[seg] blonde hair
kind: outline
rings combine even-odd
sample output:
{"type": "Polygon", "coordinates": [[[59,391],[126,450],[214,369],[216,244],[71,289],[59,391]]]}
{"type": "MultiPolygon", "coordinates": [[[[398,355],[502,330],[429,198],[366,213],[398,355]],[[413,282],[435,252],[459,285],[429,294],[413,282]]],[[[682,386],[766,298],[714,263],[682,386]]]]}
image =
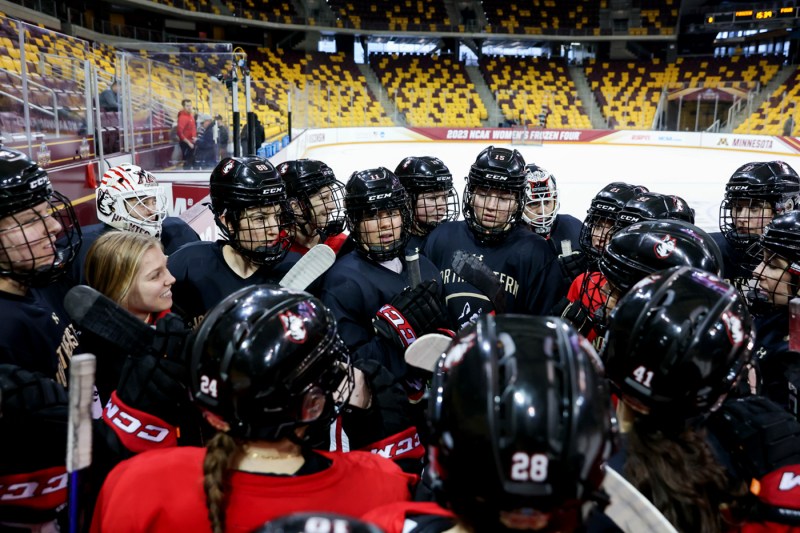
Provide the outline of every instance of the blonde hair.
{"type": "Polygon", "coordinates": [[[163,252],[163,247],[160,241],[151,235],[122,231],[109,231],[100,236],[89,249],[84,266],[84,276],[87,284],[121,305],[132,286],[140,265],[143,256],[149,249],[155,247],[163,252]]]}
{"type": "Polygon", "coordinates": [[[241,451],[242,445],[240,441],[223,432],[219,432],[208,442],[202,470],[204,474],[203,485],[206,498],[207,513],[213,533],[223,533],[225,529],[226,509],[228,497],[225,491],[225,484],[229,478],[234,461],[241,451]]]}

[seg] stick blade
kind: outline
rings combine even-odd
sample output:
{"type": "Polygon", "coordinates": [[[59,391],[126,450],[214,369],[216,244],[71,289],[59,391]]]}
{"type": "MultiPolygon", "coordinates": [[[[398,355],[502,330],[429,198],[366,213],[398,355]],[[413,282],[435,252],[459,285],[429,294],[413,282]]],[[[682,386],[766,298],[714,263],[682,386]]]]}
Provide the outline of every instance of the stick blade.
{"type": "Polygon", "coordinates": [[[336,259],[336,254],[330,247],[324,244],[316,244],[305,254],[298,261],[284,276],[279,283],[280,286],[297,290],[304,290],[327,271],[334,263],[336,259]]]}
{"type": "Polygon", "coordinates": [[[442,334],[434,333],[430,333],[421,336],[406,349],[404,356],[406,363],[411,366],[432,372],[434,372],[441,355],[447,350],[451,343],[452,338],[442,334]]]}
{"type": "Polygon", "coordinates": [[[92,455],[92,426],[91,405],[93,400],[96,359],[93,354],[79,354],[71,358],[70,367],[68,425],[68,435],[66,465],[67,472],[71,473],[90,466],[92,455]]]}
{"type": "Polygon", "coordinates": [[[602,487],[611,499],[611,503],[604,509],[604,513],[610,517],[618,527],[627,533],[639,533],[644,531],[664,533],[677,533],[676,529],[652,503],[616,471],[606,466],[605,471],[605,476],[602,487]]]}

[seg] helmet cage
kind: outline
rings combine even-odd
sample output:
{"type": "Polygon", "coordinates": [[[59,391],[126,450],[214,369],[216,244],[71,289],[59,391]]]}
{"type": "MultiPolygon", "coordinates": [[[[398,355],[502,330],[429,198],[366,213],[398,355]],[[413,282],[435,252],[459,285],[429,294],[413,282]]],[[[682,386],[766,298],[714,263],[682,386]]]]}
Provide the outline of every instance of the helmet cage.
{"type": "Polygon", "coordinates": [[[215,213],[215,221],[222,235],[235,250],[253,264],[270,266],[280,263],[288,252],[293,241],[292,232],[294,225],[294,218],[288,202],[284,200],[269,203],[260,203],[249,208],[254,209],[265,207],[278,207],[277,222],[277,239],[270,242],[266,241],[265,237],[259,238],[258,233],[266,235],[268,230],[271,226],[267,224],[268,216],[246,216],[247,207],[240,210],[227,210],[220,213],[215,213]],[[224,214],[225,220],[220,217],[224,214]],[[244,223],[247,218],[247,224],[244,223]]]}
{"type": "Polygon", "coordinates": [[[535,215],[530,217],[524,208],[521,217],[536,233],[548,237],[560,209],[560,202],[556,179],[549,171],[532,164],[527,166],[529,171],[525,188],[525,208],[530,207],[535,215]],[[552,211],[548,214],[544,214],[545,208],[545,202],[553,202],[552,211]]]}
{"type": "Polygon", "coordinates": [[[35,287],[43,287],[60,277],[67,271],[77,256],[82,240],[81,230],[71,203],[66,197],[50,189],[48,180],[47,190],[42,190],[28,201],[29,206],[14,213],[2,217],[0,224],[0,275],[14,280],[26,286],[35,287]],[[33,208],[43,202],[47,204],[43,214],[33,208]],[[33,234],[39,237],[31,240],[33,234]],[[48,243],[44,249],[40,245],[48,243]]]}

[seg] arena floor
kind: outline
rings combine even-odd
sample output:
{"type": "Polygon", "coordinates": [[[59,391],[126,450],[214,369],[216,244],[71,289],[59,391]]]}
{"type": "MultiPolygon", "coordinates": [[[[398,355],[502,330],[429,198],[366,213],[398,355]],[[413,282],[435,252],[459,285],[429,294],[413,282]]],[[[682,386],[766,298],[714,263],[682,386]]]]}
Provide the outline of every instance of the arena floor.
{"type": "MultiPolygon", "coordinates": [[[[724,186],[730,176],[739,166],[752,161],[784,160],[796,169],[800,169],[800,156],[741,151],[671,147],[629,146],[615,146],[596,144],[545,144],[541,146],[513,146],[521,151],[526,161],[536,163],[551,171],[558,180],[563,213],[571,214],[579,219],[583,219],[592,197],[606,184],[612,181],[622,181],[645,185],[653,191],[681,196],[696,212],[696,224],[708,231],[718,231],[718,208],[724,193],[724,186]]],[[[485,145],[477,143],[451,142],[382,142],[378,143],[352,143],[309,148],[303,156],[324,161],[331,166],[340,181],[345,182],[353,171],[383,166],[392,169],[406,156],[438,156],[452,171],[460,196],[463,186],[463,179],[476,156],[485,145]]]]}

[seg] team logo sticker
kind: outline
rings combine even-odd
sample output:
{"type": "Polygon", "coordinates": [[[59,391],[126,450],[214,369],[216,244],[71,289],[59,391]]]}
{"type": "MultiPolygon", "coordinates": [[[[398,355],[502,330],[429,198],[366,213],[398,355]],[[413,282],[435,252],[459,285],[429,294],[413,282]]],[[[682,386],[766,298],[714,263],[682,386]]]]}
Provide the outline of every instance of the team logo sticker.
{"type": "Polygon", "coordinates": [[[670,256],[675,251],[676,247],[676,239],[670,235],[666,235],[655,245],[654,250],[657,258],[664,259],[670,256]]]}
{"type": "Polygon", "coordinates": [[[231,160],[226,163],[222,169],[222,174],[226,174],[230,172],[235,164],[235,160],[231,160]]]}
{"type": "Polygon", "coordinates": [[[744,339],[744,329],[740,318],[735,314],[730,311],[725,311],[721,317],[731,343],[734,347],[740,345],[744,339]]]}
{"type": "Polygon", "coordinates": [[[302,319],[302,318],[290,311],[287,311],[279,315],[288,340],[295,343],[301,344],[305,342],[307,338],[307,331],[302,319]]]}

